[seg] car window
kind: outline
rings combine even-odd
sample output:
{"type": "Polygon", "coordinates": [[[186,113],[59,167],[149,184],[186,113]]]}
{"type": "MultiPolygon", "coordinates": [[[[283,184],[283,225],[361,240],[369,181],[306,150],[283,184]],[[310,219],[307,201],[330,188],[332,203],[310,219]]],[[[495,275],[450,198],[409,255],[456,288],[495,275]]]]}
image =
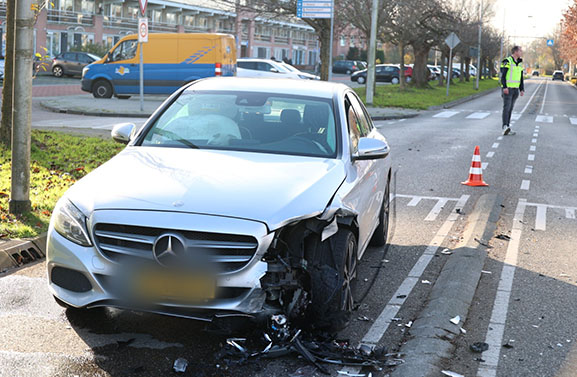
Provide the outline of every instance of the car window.
{"type": "Polygon", "coordinates": [[[256,70],[256,62],[250,61],[237,61],[237,66],[244,69],[256,70]]]}
{"type": "Polygon", "coordinates": [[[137,40],[126,40],[116,47],[112,53],[110,61],[120,61],[132,59],[136,56],[137,46],[137,40]]]}
{"type": "Polygon", "coordinates": [[[364,107],[355,95],[351,94],[347,94],[347,97],[352,105],[356,113],[357,117],[359,121],[360,131],[360,137],[365,137],[371,132],[372,128],[372,124],[364,107]]]}
{"type": "Polygon", "coordinates": [[[350,143],[351,153],[354,154],[358,151],[358,143],[361,136],[361,125],[359,120],[349,99],[348,96],[345,100],[345,111],[347,119],[347,125],[349,136],[350,143]]]}
{"type": "Polygon", "coordinates": [[[64,54],[63,55],[63,59],[66,60],[75,61],[76,59],[76,55],[77,54],[68,52],[64,54]]]}
{"type": "Polygon", "coordinates": [[[84,54],[78,54],[78,61],[82,63],[91,63],[93,60],[88,56],[84,54]]]}
{"type": "Polygon", "coordinates": [[[263,62],[257,62],[257,70],[261,71],[265,71],[269,72],[274,68],[271,64],[263,62]]]}
{"type": "Polygon", "coordinates": [[[334,158],[337,152],[337,136],[332,100],[305,96],[285,95],[274,93],[214,91],[195,91],[190,88],[166,109],[150,128],[145,131],[139,144],[143,146],[171,147],[227,150],[334,158]]]}
{"type": "Polygon", "coordinates": [[[345,65],[346,64],[342,61],[338,61],[335,63],[335,67],[336,66],[340,67],[345,65]]]}

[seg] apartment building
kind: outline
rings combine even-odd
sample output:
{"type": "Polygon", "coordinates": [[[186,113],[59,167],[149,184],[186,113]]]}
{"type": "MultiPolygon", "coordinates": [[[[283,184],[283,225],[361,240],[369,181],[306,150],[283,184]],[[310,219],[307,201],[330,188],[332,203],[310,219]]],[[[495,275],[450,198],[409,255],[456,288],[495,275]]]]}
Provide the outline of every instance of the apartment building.
{"type": "MultiPolygon", "coordinates": [[[[320,45],[315,30],[296,18],[267,18],[244,9],[235,13],[234,1],[180,0],[148,0],[147,12],[150,32],[174,32],[183,33],[206,32],[217,32],[233,34],[237,37],[239,57],[249,57],[291,59],[293,64],[301,66],[314,66],[318,61],[320,45]]],[[[36,50],[42,52],[45,47],[51,56],[79,47],[88,43],[101,43],[112,47],[122,36],[136,33],[138,19],[140,12],[137,0],[52,0],[38,15],[34,37],[36,50]]],[[[0,20],[2,24],[1,30],[4,52],[6,6],[7,0],[0,0],[0,20]]]]}

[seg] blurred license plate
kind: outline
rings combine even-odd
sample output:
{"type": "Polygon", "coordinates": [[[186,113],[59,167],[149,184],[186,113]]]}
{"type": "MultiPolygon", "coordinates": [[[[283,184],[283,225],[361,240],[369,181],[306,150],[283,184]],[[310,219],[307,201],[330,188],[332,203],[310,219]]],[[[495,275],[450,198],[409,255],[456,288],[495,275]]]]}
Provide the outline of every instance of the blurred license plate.
{"type": "Polygon", "coordinates": [[[143,297],[154,299],[168,299],[182,301],[200,301],[215,298],[216,284],[214,278],[210,278],[206,276],[184,274],[172,272],[147,272],[142,274],[137,280],[137,292],[143,297]]]}

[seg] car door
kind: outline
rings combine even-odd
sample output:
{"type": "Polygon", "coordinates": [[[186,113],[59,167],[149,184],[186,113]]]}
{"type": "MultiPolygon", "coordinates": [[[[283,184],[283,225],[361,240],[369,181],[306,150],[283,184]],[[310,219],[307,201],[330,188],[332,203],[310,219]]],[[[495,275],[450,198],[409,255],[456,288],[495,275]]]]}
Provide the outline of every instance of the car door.
{"type": "MultiPolygon", "coordinates": [[[[384,190],[384,186],[380,187],[379,182],[380,175],[375,173],[378,167],[379,160],[351,160],[350,179],[352,180],[350,189],[346,199],[349,204],[358,212],[359,237],[358,242],[359,250],[364,250],[376,225],[376,221],[380,208],[379,203],[382,202],[382,192],[379,196],[379,190],[384,190]]],[[[347,122],[347,126],[350,149],[349,153],[353,156],[358,152],[358,143],[360,138],[369,136],[371,130],[372,124],[367,118],[358,99],[354,94],[349,92],[345,97],[345,102],[344,106],[347,122]]]]}
{"type": "Polygon", "coordinates": [[[72,74],[76,73],[76,69],[75,65],[76,61],[76,53],[71,52],[67,52],[62,55],[62,63],[63,69],[66,74],[72,74]]]}
{"type": "MultiPolygon", "coordinates": [[[[120,44],[110,53],[106,65],[106,71],[111,78],[115,93],[128,94],[134,94],[139,92],[139,66],[136,59],[138,48],[137,39],[127,39],[120,44]]],[[[144,89],[145,93],[149,93],[151,81],[148,77],[146,67],[144,68],[145,78],[144,89]]]]}
{"type": "Polygon", "coordinates": [[[386,81],[386,67],[384,66],[376,66],[375,73],[376,81],[378,82],[382,82],[386,81]]]}

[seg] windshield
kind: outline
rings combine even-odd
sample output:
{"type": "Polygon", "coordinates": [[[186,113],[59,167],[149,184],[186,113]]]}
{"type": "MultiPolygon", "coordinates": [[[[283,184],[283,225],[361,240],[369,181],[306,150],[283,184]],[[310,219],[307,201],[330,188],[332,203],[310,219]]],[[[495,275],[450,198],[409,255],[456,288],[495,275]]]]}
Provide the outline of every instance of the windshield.
{"type": "Polygon", "coordinates": [[[301,72],[299,71],[295,68],[288,64],[284,63],[281,63],[283,64],[279,64],[282,65],[287,71],[294,72],[301,72]]]}
{"type": "Polygon", "coordinates": [[[171,147],[229,150],[325,157],[335,157],[337,149],[336,127],[331,100],[313,97],[285,95],[276,93],[211,91],[187,91],[171,104],[149,129],[145,133],[140,145],[171,147]]]}

